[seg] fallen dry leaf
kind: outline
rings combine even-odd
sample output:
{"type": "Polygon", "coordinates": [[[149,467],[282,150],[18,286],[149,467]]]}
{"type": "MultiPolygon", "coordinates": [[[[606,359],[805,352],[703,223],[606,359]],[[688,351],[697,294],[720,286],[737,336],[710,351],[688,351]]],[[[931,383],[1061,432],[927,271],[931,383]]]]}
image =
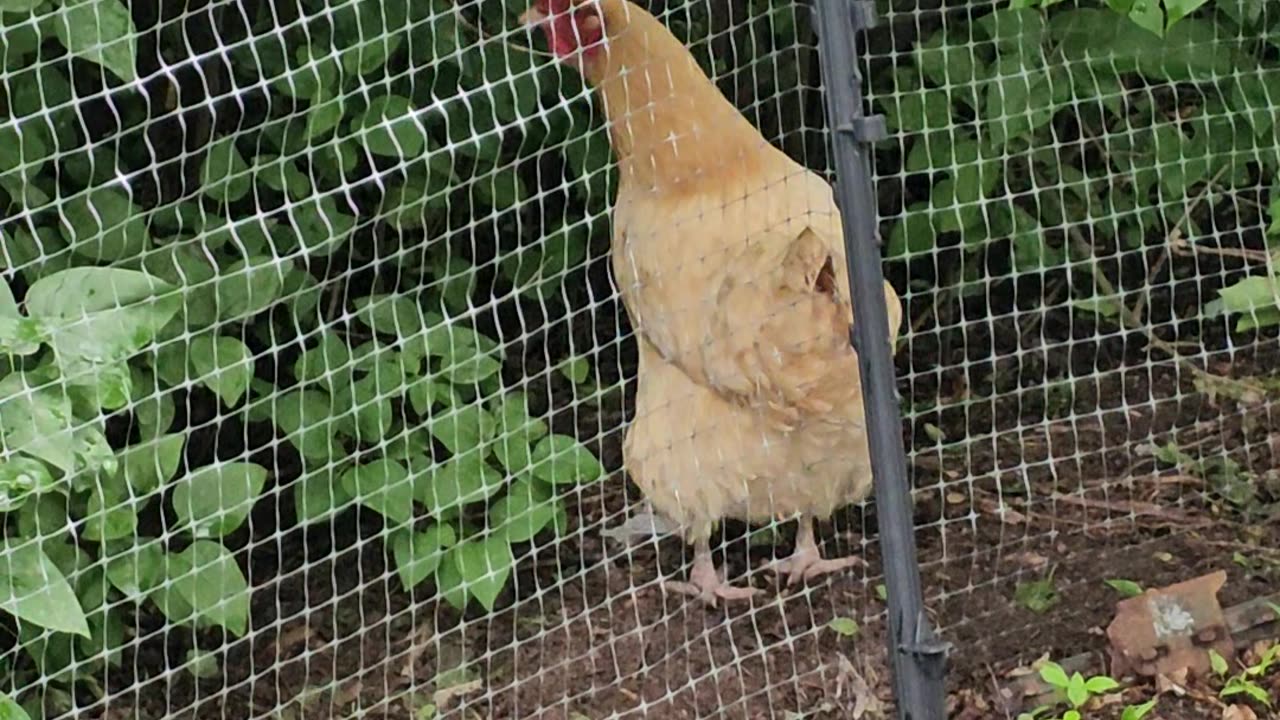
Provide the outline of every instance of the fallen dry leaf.
{"type": "Polygon", "coordinates": [[[1258,720],[1256,713],[1248,706],[1240,705],[1231,705],[1224,708],[1222,716],[1222,720],[1258,720]]]}

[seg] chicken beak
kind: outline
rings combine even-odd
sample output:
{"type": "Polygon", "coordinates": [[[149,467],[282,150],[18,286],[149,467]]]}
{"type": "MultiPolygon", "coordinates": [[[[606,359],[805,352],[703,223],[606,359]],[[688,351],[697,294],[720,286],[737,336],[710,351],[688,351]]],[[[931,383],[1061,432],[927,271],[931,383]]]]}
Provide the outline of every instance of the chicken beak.
{"type": "Polygon", "coordinates": [[[518,19],[526,28],[534,28],[539,26],[548,20],[548,15],[542,12],[535,7],[531,7],[520,15],[518,19]]]}

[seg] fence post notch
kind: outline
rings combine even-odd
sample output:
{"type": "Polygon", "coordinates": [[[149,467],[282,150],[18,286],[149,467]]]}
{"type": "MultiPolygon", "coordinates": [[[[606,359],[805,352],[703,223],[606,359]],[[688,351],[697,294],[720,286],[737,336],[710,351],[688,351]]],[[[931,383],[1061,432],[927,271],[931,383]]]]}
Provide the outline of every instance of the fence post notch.
{"type": "Polygon", "coordinates": [[[892,354],[887,340],[889,333],[877,228],[877,206],[869,160],[872,143],[886,136],[884,116],[864,114],[856,41],[858,32],[876,25],[875,7],[869,0],[814,0],[821,69],[837,179],[835,198],[841,214],[855,319],[850,338],[859,362],[888,601],[888,646],[893,673],[895,699],[900,720],[943,720],[945,716],[945,668],[950,645],[938,637],[924,609],[915,540],[913,516],[892,354]]]}

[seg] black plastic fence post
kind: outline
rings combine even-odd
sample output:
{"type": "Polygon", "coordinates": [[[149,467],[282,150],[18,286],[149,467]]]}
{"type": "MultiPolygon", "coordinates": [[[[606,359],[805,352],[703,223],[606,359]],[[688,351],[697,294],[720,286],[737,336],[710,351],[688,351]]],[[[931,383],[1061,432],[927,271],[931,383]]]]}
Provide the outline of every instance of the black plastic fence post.
{"type": "Polygon", "coordinates": [[[841,210],[855,320],[851,341],[858,352],[861,377],[889,608],[889,647],[899,719],[906,720],[943,720],[945,716],[945,665],[950,646],[938,638],[924,610],[914,531],[914,525],[892,354],[890,346],[880,253],[877,240],[877,206],[869,162],[870,144],[885,136],[883,116],[864,116],[856,40],[858,31],[875,25],[874,3],[866,0],[815,0],[820,59],[837,174],[836,200],[841,210]]]}

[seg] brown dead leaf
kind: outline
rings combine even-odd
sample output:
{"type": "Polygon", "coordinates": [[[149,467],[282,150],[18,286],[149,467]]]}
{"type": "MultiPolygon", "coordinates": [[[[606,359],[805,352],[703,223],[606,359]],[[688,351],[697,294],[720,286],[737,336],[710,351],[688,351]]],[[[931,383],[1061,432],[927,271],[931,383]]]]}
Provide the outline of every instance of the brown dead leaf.
{"type": "Polygon", "coordinates": [[[1180,696],[1185,696],[1187,693],[1186,685],[1188,672],[1187,668],[1182,668],[1168,675],[1162,674],[1157,675],[1156,680],[1156,684],[1157,692],[1161,694],[1170,693],[1180,696]]]}
{"type": "Polygon", "coordinates": [[[1258,720],[1256,713],[1250,707],[1243,705],[1231,705],[1224,708],[1222,716],[1222,720],[1258,720]]]}

